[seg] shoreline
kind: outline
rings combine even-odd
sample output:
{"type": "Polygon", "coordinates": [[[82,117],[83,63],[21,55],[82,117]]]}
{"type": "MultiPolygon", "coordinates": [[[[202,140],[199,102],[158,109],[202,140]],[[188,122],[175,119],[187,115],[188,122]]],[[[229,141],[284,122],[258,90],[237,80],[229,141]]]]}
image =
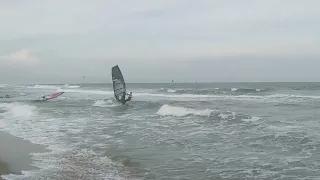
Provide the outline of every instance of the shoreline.
{"type": "Polygon", "coordinates": [[[22,175],[22,171],[26,171],[40,169],[32,165],[33,160],[32,159],[32,155],[29,154],[31,153],[37,153],[46,152],[50,151],[46,149],[46,146],[42,145],[34,144],[29,141],[23,139],[18,137],[16,137],[6,132],[0,130],[0,180],[2,180],[5,178],[2,176],[11,174],[22,175]]]}

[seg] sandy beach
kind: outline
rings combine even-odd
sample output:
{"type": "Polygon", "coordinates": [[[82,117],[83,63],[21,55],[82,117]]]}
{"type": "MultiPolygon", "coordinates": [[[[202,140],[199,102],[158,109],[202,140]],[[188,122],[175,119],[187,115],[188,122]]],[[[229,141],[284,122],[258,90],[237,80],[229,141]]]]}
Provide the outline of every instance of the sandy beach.
{"type": "Polygon", "coordinates": [[[9,168],[8,170],[7,164],[6,164],[0,160],[0,180],[2,180],[1,175],[8,174],[10,173],[9,168]]]}
{"type": "Polygon", "coordinates": [[[21,174],[21,171],[26,171],[36,169],[36,167],[32,166],[32,161],[30,153],[37,152],[45,152],[46,150],[44,146],[40,145],[34,144],[26,140],[13,136],[8,133],[0,131],[0,180],[4,179],[5,178],[1,175],[12,174],[21,174]]]}

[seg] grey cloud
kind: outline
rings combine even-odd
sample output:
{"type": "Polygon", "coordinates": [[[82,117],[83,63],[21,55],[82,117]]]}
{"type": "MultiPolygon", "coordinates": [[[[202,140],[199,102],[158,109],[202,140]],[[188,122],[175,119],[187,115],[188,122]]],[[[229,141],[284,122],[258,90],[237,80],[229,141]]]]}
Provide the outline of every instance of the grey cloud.
{"type": "Polygon", "coordinates": [[[51,1],[32,0],[28,1],[0,1],[0,56],[5,56],[26,49],[32,51],[39,60],[38,65],[25,67],[24,71],[18,70],[13,65],[2,62],[0,75],[0,80],[4,80],[21,81],[54,81],[67,80],[71,82],[84,74],[93,80],[104,81],[109,75],[110,67],[116,63],[122,66],[129,81],[166,81],[173,79],[184,81],[194,81],[202,79],[206,81],[233,81],[260,80],[295,79],[314,79],[319,76],[310,64],[317,64],[313,59],[319,58],[320,30],[320,13],[318,9],[320,2],[316,0],[274,0],[264,1],[246,0],[242,1],[220,0],[199,0],[195,1],[183,0],[140,0],[136,1],[124,0],[95,0],[91,1],[77,0],[61,0],[51,1]],[[285,63],[284,58],[289,58],[293,63],[285,63]],[[23,72],[28,72],[27,76],[20,75],[23,72]],[[277,73],[269,74],[275,68],[277,73]],[[210,61],[202,61],[206,56],[210,61]]]}

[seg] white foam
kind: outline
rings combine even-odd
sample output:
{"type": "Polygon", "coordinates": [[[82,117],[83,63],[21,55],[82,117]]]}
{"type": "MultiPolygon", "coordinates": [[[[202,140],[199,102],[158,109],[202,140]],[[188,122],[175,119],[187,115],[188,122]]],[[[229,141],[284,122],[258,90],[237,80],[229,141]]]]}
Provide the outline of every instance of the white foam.
{"type": "Polygon", "coordinates": [[[258,117],[252,117],[248,119],[242,119],[242,121],[247,122],[253,122],[258,121],[262,118],[258,117]]]}
{"type": "Polygon", "coordinates": [[[0,103],[0,108],[4,110],[5,110],[5,112],[1,114],[4,118],[19,119],[26,119],[31,117],[35,115],[36,113],[36,109],[38,109],[34,106],[26,105],[27,104],[18,103],[14,102],[16,103],[0,103]]]}
{"type": "Polygon", "coordinates": [[[113,91],[109,91],[95,90],[88,90],[72,89],[60,89],[60,88],[56,91],[62,91],[70,93],[78,93],[89,94],[93,94],[108,95],[113,95],[114,92],[113,91]]]}
{"type": "Polygon", "coordinates": [[[234,119],[235,119],[236,115],[236,113],[234,112],[233,112],[226,114],[222,113],[218,115],[221,119],[231,119],[229,118],[234,119]]]}
{"type": "Polygon", "coordinates": [[[82,86],[74,85],[70,85],[66,84],[61,86],[53,85],[41,85],[27,86],[27,88],[43,89],[59,89],[63,88],[72,89],[80,88],[82,86]]]}
{"type": "MultiPolygon", "coordinates": [[[[172,94],[158,93],[154,93],[139,91],[135,91],[137,92],[133,92],[133,98],[137,98],[152,101],[158,101],[160,97],[162,99],[178,99],[182,101],[198,100],[219,99],[225,99],[238,100],[251,101],[276,102],[287,101],[294,102],[301,101],[305,101],[309,99],[320,99],[320,96],[295,95],[283,94],[277,94],[265,96],[251,95],[237,95],[239,96],[231,95],[211,95],[189,94],[172,94]]],[[[86,89],[72,88],[66,89],[62,87],[50,86],[44,85],[35,85],[39,88],[46,88],[57,89],[57,91],[63,91],[69,93],[89,94],[106,95],[113,96],[113,90],[86,89]]],[[[176,90],[171,89],[167,89],[168,92],[173,92],[176,90]]],[[[232,88],[231,91],[238,91],[238,88],[232,88]]],[[[262,91],[262,89],[256,89],[257,92],[262,91]]]]}
{"type": "MultiPolygon", "coordinates": [[[[229,100],[248,101],[269,102],[275,103],[280,102],[288,102],[297,103],[315,99],[320,99],[320,96],[297,95],[283,94],[278,94],[262,96],[254,95],[210,95],[188,94],[170,94],[150,93],[134,93],[133,96],[134,98],[138,98],[150,101],[158,101],[160,97],[162,99],[167,99],[171,100],[172,99],[182,101],[211,101],[212,99],[223,100],[229,100]]],[[[110,92],[111,96],[112,92],[110,92]]]]}
{"type": "Polygon", "coordinates": [[[209,116],[214,110],[207,109],[205,110],[198,110],[189,108],[173,106],[165,104],[158,110],[157,114],[163,116],[178,116],[180,117],[189,115],[204,116],[209,116]]]}
{"type": "Polygon", "coordinates": [[[69,88],[72,89],[79,88],[82,86],[76,85],[72,85],[66,84],[62,86],[65,88],[69,88]]]}
{"type": "Polygon", "coordinates": [[[227,114],[219,114],[219,117],[223,119],[226,119],[230,116],[227,114]]]}
{"type": "MultiPolygon", "coordinates": [[[[137,97],[148,98],[153,97],[172,98],[182,98],[180,99],[187,98],[207,98],[212,96],[204,95],[186,94],[159,94],[153,93],[135,92],[137,93],[133,93],[133,98],[137,97]]],[[[114,95],[114,92],[109,90],[110,91],[98,90],[92,90],[74,89],[59,89],[56,91],[63,91],[69,93],[89,94],[106,95],[114,95]]],[[[214,97],[213,95],[212,97],[214,97]]]]}
{"type": "Polygon", "coordinates": [[[157,97],[174,98],[202,98],[215,97],[219,97],[217,96],[204,95],[188,94],[161,94],[145,93],[133,93],[134,98],[135,96],[146,97],[157,97]]]}
{"type": "Polygon", "coordinates": [[[171,93],[175,93],[177,91],[173,89],[167,89],[167,92],[171,93]]]}
{"type": "Polygon", "coordinates": [[[95,103],[91,106],[100,107],[108,107],[117,106],[117,104],[115,104],[112,100],[108,99],[109,100],[99,100],[95,101],[95,103]]]}
{"type": "Polygon", "coordinates": [[[301,99],[307,98],[314,99],[320,99],[320,96],[316,96],[300,95],[284,94],[276,94],[268,96],[271,98],[276,98],[281,99],[279,98],[284,99],[298,99],[296,98],[301,99]]]}
{"type": "MultiPolygon", "coordinates": [[[[106,157],[97,157],[94,153],[85,151],[74,151],[78,144],[83,142],[90,141],[90,138],[82,138],[78,135],[82,130],[88,126],[87,119],[77,117],[65,119],[53,118],[44,113],[40,113],[36,107],[27,104],[19,103],[0,103],[0,109],[4,110],[4,112],[0,114],[1,118],[0,123],[0,129],[8,132],[13,135],[30,141],[33,143],[46,145],[52,151],[44,153],[34,153],[32,159],[34,160],[33,165],[41,169],[22,173],[25,175],[17,175],[9,174],[11,175],[2,176],[9,179],[25,179],[28,177],[31,179],[43,179],[48,172],[58,173],[60,172],[52,172],[60,169],[61,165],[72,170],[74,164],[69,165],[61,155],[67,155],[66,158],[72,161],[73,156],[67,156],[71,153],[75,152],[79,154],[79,159],[81,161],[82,156],[86,162],[85,167],[75,166],[81,170],[80,172],[86,171],[87,175],[96,174],[96,176],[111,177],[117,177],[113,179],[119,179],[117,171],[113,169],[109,159],[106,157]],[[68,133],[69,138],[79,139],[78,142],[72,143],[68,143],[64,140],[68,133]]],[[[76,153],[76,159],[78,157],[76,153]]]]}
{"type": "Polygon", "coordinates": [[[301,127],[300,126],[290,125],[281,125],[277,126],[271,125],[267,127],[267,129],[278,132],[285,132],[292,131],[301,130],[301,127]]]}
{"type": "Polygon", "coordinates": [[[231,91],[236,92],[234,91],[238,91],[238,88],[231,88],[231,91]]]}
{"type": "Polygon", "coordinates": [[[36,85],[32,86],[27,86],[27,88],[31,88],[42,89],[59,89],[60,87],[52,85],[36,85]]]}

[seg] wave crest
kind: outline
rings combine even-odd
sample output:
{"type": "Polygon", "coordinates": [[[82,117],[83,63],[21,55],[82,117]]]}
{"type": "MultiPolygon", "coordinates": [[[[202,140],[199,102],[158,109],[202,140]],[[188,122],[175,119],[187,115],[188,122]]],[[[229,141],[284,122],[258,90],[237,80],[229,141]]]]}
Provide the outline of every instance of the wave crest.
{"type": "Polygon", "coordinates": [[[161,116],[177,116],[179,117],[191,115],[200,116],[210,116],[211,113],[215,111],[213,110],[208,109],[204,110],[199,110],[188,108],[183,107],[173,106],[166,104],[165,104],[158,110],[157,114],[161,116]]]}
{"type": "Polygon", "coordinates": [[[271,89],[266,89],[260,88],[254,89],[256,88],[239,88],[221,89],[219,88],[203,89],[190,88],[184,89],[170,89],[162,88],[157,91],[163,93],[178,94],[188,94],[207,95],[236,95],[255,94],[259,94],[259,93],[271,91],[271,89]]]}
{"type": "Polygon", "coordinates": [[[8,118],[12,119],[16,119],[20,120],[23,119],[27,119],[35,115],[36,113],[36,109],[38,109],[34,106],[29,105],[15,102],[16,103],[0,103],[0,109],[4,110],[5,111],[1,114],[0,115],[3,116],[4,119],[8,118]]]}
{"type": "Polygon", "coordinates": [[[79,88],[82,86],[76,85],[71,85],[67,84],[58,86],[60,85],[42,85],[36,84],[38,85],[31,86],[27,86],[27,88],[43,89],[61,89],[59,88],[74,89],[79,88]]]}
{"type": "Polygon", "coordinates": [[[91,106],[98,107],[110,107],[117,106],[117,104],[116,104],[110,99],[106,100],[99,100],[95,101],[95,103],[91,106]]]}

